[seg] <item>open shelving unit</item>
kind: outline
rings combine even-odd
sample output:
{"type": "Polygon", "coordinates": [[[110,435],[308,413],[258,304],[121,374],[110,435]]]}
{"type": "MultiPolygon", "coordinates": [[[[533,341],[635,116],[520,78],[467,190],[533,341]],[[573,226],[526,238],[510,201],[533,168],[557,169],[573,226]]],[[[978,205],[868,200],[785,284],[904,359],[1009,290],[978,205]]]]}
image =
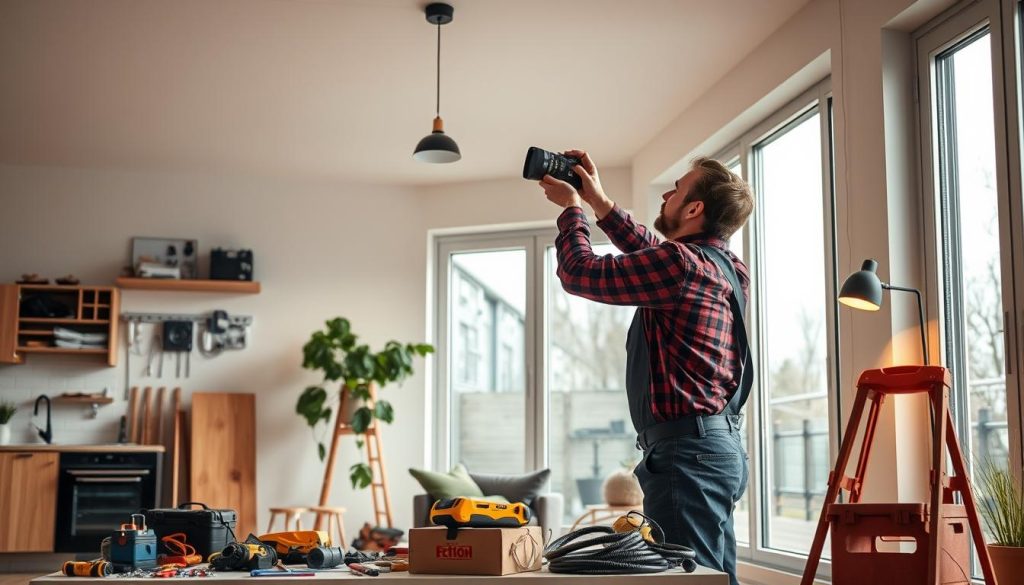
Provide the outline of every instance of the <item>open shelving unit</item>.
{"type": "Polygon", "coordinates": [[[163,291],[173,291],[249,294],[258,294],[261,290],[260,282],[250,281],[183,279],[138,278],[134,277],[117,277],[116,282],[117,286],[123,289],[163,291]]]}
{"type": "Polygon", "coordinates": [[[117,318],[119,307],[119,289],[106,286],[47,285],[16,284],[12,285],[0,285],[0,363],[23,363],[27,354],[94,356],[106,356],[107,365],[115,366],[117,357],[117,318]],[[54,330],[59,326],[83,333],[107,333],[107,338],[103,347],[74,348],[57,346],[54,330]],[[36,295],[46,298],[47,302],[64,309],[61,317],[40,317],[27,314],[24,302],[36,295]]]}

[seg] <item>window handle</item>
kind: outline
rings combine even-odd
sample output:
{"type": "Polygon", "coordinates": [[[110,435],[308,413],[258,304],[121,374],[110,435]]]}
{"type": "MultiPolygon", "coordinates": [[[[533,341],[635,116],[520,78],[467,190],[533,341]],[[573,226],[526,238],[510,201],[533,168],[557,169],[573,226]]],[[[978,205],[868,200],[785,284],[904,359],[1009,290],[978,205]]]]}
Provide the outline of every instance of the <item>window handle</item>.
{"type": "Polygon", "coordinates": [[[1004,311],[1004,316],[1002,332],[1004,337],[1004,366],[1005,372],[1008,376],[1013,374],[1013,354],[1011,346],[1013,341],[1015,341],[1015,336],[1011,336],[1011,330],[1015,329],[1010,319],[1011,316],[1009,311],[1004,311]]]}

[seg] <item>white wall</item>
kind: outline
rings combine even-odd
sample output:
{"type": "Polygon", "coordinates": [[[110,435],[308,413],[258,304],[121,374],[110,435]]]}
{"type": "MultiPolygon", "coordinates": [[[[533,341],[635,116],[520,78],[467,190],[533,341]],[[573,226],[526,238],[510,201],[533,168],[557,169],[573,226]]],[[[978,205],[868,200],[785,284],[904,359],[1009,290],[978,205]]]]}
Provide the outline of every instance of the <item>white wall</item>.
{"type": "MultiPolygon", "coordinates": [[[[116,400],[92,420],[84,407],[55,407],[54,438],[59,443],[102,443],[115,441],[119,416],[125,413],[124,388],[131,385],[181,386],[187,397],[191,391],[253,392],[257,395],[257,436],[238,439],[256,441],[259,527],[265,527],[267,506],[315,504],[323,472],[309,429],[293,410],[300,389],[320,379],[301,367],[301,344],[331,316],[346,316],[371,347],[381,347],[386,340],[426,341],[427,231],[433,228],[521,222],[553,222],[559,211],[535,184],[516,178],[421,189],[289,181],[279,179],[0,166],[0,281],[12,282],[27,271],[54,277],[74,272],[84,283],[109,284],[127,262],[131,236],[147,235],[197,238],[203,258],[213,246],[250,247],[255,251],[256,276],[264,288],[259,296],[123,291],[122,311],[201,313],[217,308],[255,317],[248,349],[205,359],[193,353],[190,379],[173,379],[173,360],[165,359],[163,380],[141,377],[145,359],[122,352],[118,366],[110,369],[96,360],[30,355],[26,365],[0,366],[0,398],[19,402],[21,409],[14,420],[14,442],[38,441],[30,427],[32,402],[38,394],[110,388],[116,400]]],[[[411,496],[420,491],[405,470],[425,463],[426,363],[418,363],[416,376],[400,387],[386,387],[382,394],[396,406],[396,424],[384,427],[383,438],[396,524],[405,528],[411,524],[411,496]]],[[[357,453],[351,440],[344,443],[334,484],[333,502],[348,507],[346,522],[350,535],[364,521],[373,521],[368,491],[352,492],[346,472],[357,453]]],[[[629,170],[609,169],[602,173],[607,189],[628,206],[629,170]]]]}
{"type": "MultiPolygon", "coordinates": [[[[54,396],[65,389],[92,390],[110,387],[118,401],[101,409],[98,420],[83,419],[84,409],[61,407],[54,421],[56,442],[111,442],[116,438],[117,420],[124,412],[123,389],[126,384],[180,385],[187,395],[196,390],[250,392],[257,394],[257,437],[238,437],[239,441],[255,441],[258,457],[257,488],[261,530],[268,505],[315,504],[323,475],[308,428],[294,412],[295,398],[305,385],[318,381],[317,375],[301,369],[301,344],[327,318],[344,315],[374,348],[393,338],[402,341],[423,341],[424,242],[418,222],[416,194],[406,190],[364,185],[331,185],[250,178],[7,167],[0,168],[0,198],[4,212],[0,222],[0,279],[10,283],[25,271],[55,277],[72,271],[86,283],[111,283],[126,260],[132,235],[180,236],[197,238],[203,255],[213,246],[250,247],[255,251],[256,275],[264,291],[254,296],[123,291],[122,311],[203,312],[218,308],[256,318],[249,348],[205,360],[193,354],[190,380],[175,380],[166,360],[163,380],[140,378],[144,360],[135,357],[128,372],[123,355],[116,369],[79,359],[72,362],[33,354],[26,365],[0,367],[0,396],[24,402],[15,422],[16,441],[28,441],[29,400],[42,391],[54,396]]],[[[418,451],[402,447],[418,443],[423,426],[418,412],[424,386],[421,374],[400,387],[383,390],[397,410],[396,424],[383,431],[398,524],[407,525],[412,488],[402,469],[420,464],[418,451]]],[[[372,518],[367,491],[352,496],[346,473],[356,451],[349,440],[341,454],[333,501],[348,507],[349,528],[372,518]]]]}

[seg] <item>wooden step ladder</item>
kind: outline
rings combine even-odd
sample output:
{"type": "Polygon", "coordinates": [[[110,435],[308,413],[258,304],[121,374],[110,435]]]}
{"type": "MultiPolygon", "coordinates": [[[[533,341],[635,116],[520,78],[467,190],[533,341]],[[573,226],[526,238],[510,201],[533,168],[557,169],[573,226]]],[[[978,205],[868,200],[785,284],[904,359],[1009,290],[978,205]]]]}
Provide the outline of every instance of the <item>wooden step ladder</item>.
{"type": "MultiPolygon", "coordinates": [[[[836,529],[831,519],[842,513],[830,514],[833,510],[847,512],[849,522],[860,504],[865,510],[889,507],[896,513],[907,506],[899,504],[861,504],[861,497],[880,411],[887,395],[927,394],[932,414],[930,500],[923,508],[926,518],[921,553],[923,562],[912,565],[910,554],[899,562],[904,578],[891,574],[891,582],[937,585],[941,582],[943,562],[954,560],[962,567],[966,567],[965,581],[970,581],[970,562],[965,541],[962,550],[963,559],[952,559],[944,547],[944,515],[955,506],[964,510],[986,584],[996,585],[962,451],[954,431],[955,425],[949,406],[952,382],[949,370],[939,366],[898,366],[864,371],[858,380],[857,393],[834,469],[829,474],[828,487],[800,585],[812,585],[830,527],[836,529]],[[863,439],[853,476],[845,475],[866,405],[868,410],[863,439]],[[848,493],[848,504],[836,504],[841,490],[848,493]],[[950,475],[946,468],[947,454],[954,473],[950,475]],[[955,504],[958,494],[963,505],[955,504]]],[[[862,583],[873,582],[863,576],[878,551],[856,550],[854,555],[845,554],[850,541],[840,542],[833,536],[832,583],[862,583]]]]}
{"type": "MultiPolygon", "coordinates": [[[[383,458],[383,452],[379,425],[375,420],[364,434],[367,460],[372,476],[370,487],[374,510],[376,526],[392,527],[392,514],[390,496],[383,458]]],[[[319,502],[319,506],[328,506],[334,473],[337,451],[340,437],[346,435],[356,435],[355,431],[349,421],[342,419],[340,411],[337,416],[326,467],[319,502]]],[[[376,405],[377,395],[376,385],[370,383],[370,400],[367,406],[372,409],[376,405]]],[[[350,390],[343,386],[340,392],[341,403],[347,401],[350,390]]],[[[315,529],[322,530],[322,516],[317,514],[315,529]]]]}

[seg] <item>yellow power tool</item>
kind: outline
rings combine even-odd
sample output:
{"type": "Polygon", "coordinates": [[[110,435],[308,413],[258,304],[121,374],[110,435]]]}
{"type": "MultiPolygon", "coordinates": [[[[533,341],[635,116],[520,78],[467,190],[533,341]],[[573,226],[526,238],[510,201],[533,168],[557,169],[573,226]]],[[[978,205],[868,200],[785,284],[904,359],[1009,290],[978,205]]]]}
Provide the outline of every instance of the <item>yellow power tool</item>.
{"type": "Polygon", "coordinates": [[[430,519],[433,524],[447,527],[451,530],[467,527],[482,528],[500,528],[517,527],[525,525],[530,521],[531,515],[530,508],[521,502],[511,503],[498,503],[480,499],[460,497],[456,498],[439,500],[434,503],[430,512],[430,519]]]}
{"type": "MultiPolygon", "coordinates": [[[[304,563],[310,551],[319,547],[332,547],[332,540],[326,531],[302,530],[300,531],[287,531],[259,535],[258,540],[273,548],[281,560],[287,564],[304,563]]],[[[339,543],[342,547],[345,543],[339,543]]]]}

